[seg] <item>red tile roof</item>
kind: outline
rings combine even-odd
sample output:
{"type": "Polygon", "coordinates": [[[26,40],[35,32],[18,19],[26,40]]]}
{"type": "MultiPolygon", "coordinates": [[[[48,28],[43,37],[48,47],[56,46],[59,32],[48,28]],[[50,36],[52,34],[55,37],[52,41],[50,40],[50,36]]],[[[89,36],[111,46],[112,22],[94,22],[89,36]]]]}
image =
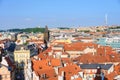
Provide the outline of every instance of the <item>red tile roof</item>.
{"type": "Polygon", "coordinates": [[[120,74],[120,62],[119,64],[115,66],[115,70],[119,76],[120,74]]]}
{"type": "Polygon", "coordinates": [[[120,54],[112,54],[108,55],[110,54],[103,55],[99,55],[95,54],[97,55],[89,54],[86,54],[82,55],[75,59],[76,60],[77,60],[82,63],[98,63],[111,62],[120,62],[120,54]]]}
{"type": "Polygon", "coordinates": [[[114,80],[114,77],[118,75],[117,74],[116,72],[113,72],[108,75],[105,75],[106,79],[109,80],[114,80]]]}
{"type": "MultiPolygon", "coordinates": [[[[36,74],[40,76],[44,74],[45,74],[47,78],[56,76],[56,74],[54,70],[50,64],[49,63],[50,60],[46,59],[47,60],[36,60],[32,59],[33,65],[33,70],[37,73],[39,74],[36,74]]],[[[57,64],[56,62],[56,65],[54,64],[55,67],[57,64]]],[[[53,63],[52,62],[52,64],[53,64],[53,63]]]]}
{"type": "Polygon", "coordinates": [[[53,59],[55,58],[51,59],[51,65],[54,66],[60,66],[61,64],[61,60],[59,59],[53,59]]]}
{"type": "Polygon", "coordinates": [[[64,80],[70,80],[71,76],[76,75],[74,74],[79,74],[77,73],[81,71],[80,67],[78,67],[78,66],[74,64],[69,64],[71,65],[68,65],[65,67],[60,68],[59,71],[59,75],[63,74],[62,73],[62,71],[64,71],[64,75],[66,79],[64,80]]]}
{"type": "Polygon", "coordinates": [[[60,66],[61,64],[61,60],[59,59],[51,58],[40,60],[36,60],[32,58],[33,65],[33,69],[37,74],[38,72],[38,76],[39,75],[45,74],[48,79],[48,80],[55,79],[57,80],[55,76],[56,76],[56,75],[55,71],[53,67],[60,66]]]}
{"type": "Polygon", "coordinates": [[[77,80],[82,80],[82,78],[76,78],[78,79],[74,79],[77,80]]]}
{"type": "Polygon", "coordinates": [[[58,77],[51,77],[47,80],[58,80],[58,77]]]}
{"type": "Polygon", "coordinates": [[[92,47],[96,48],[97,46],[97,44],[93,43],[88,42],[90,43],[77,42],[76,42],[74,43],[70,43],[72,44],[65,45],[64,49],[66,50],[64,51],[82,51],[88,47],[92,47]]]}

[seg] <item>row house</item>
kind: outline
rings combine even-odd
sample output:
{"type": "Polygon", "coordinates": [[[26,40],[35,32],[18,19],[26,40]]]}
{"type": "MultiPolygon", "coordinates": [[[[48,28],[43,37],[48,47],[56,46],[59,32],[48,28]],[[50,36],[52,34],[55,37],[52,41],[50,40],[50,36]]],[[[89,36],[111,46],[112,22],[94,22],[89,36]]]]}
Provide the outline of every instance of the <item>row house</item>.
{"type": "Polygon", "coordinates": [[[2,57],[2,62],[0,64],[0,80],[14,80],[15,76],[14,77],[15,73],[15,65],[11,60],[9,56],[8,55],[4,57],[2,57]]]}
{"type": "MultiPolygon", "coordinates": [[[[15,60],[14,58],[15,62],[20,63],[25,63],[23,64],[24,66],[25,68],[27,65],[27,60],[31,59],[30,58],[30,50],[26,47],[28,46],[18,45],[17,45],[14,52],[14,56],[15,60]]],[[[20,67],[24,67],[20,65],[23,65],[21,64],[17,66],[20,67]]]]}
{"type": "Polygon", "coordinates": [[[113,72],[114,70],[114,65],[112,64],[78,64],[78,65],[83,71],[83,80],[86,79],[94,80],[95,78],[100,76],[102,80],[102,77],[104,77],[109,74],[113,72]]]}
{"type": "Polygon", "coordinates": [[[33,66],[32,65],[33,69],[33,75],[32,73],[33,77],[33,80],[46,80],[44,79],[51,80],[82,80],[81,78],[82,74],[81,76],[81,70],[76,64],[70,63],[63,63],[60,59],[54,58],[50,58],[42,60],[41,58],[37,57],[34,56],[32,60],[33,66]]]}
{"type": "Polygon", "coordinates": [[[91,43],[86,43],[78,42],[74,42],[76,43],[72,43],[65,46],[65,52],[69,54],[71,58],[74,58],[79,56],[83,54],[91,53],[95,54],[96,52],[96,48],[94,48],[98,45],[97,44],[91,43]]]}
{"type": "Polygon", "coordinates": [[[51,55],[53,55],[53,54],[57,55],[57,54],[65,57],[65,55],[67,59],[68,57],[71,58],[79,57],[80,55],[89,53],[96,54],[97,52],[97,50],[96,50],[98,46],[97,44],[91,43],[76,42],[73,43],[68,43],[70,44],[62,43],[58,43],[51,45],[52,47],[50,52],[47,52],[51,55]]]}

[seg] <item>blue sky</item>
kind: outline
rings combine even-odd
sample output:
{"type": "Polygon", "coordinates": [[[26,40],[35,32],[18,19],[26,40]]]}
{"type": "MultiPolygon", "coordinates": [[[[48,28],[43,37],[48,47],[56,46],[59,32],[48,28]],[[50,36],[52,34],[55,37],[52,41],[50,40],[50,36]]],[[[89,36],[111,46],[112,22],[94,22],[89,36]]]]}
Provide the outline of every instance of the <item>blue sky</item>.
{"type": "Polygon", "coordinates": [[[105,25],[105,14],[109,15],[108,16],[108,25],[120,25],[120,0],[0,0],[0,29],[19,28],[34,27],[39,26],[43,27],[46,25],[48,25],[48,27],[64,27],[81,26],[90,26],[105,25]]]}

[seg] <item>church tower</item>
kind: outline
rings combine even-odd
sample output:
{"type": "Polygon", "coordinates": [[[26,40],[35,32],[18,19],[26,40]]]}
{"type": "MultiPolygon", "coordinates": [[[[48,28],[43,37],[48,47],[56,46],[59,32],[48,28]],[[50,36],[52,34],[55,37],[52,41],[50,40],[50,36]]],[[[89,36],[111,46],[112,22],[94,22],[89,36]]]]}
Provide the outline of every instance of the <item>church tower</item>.
{"type": "Polygon", "coordinates": [[[44,42],[47,49],[47,45],[49,41],[49,31],[47,26],[45,26],[44,37],[44,42]]]}

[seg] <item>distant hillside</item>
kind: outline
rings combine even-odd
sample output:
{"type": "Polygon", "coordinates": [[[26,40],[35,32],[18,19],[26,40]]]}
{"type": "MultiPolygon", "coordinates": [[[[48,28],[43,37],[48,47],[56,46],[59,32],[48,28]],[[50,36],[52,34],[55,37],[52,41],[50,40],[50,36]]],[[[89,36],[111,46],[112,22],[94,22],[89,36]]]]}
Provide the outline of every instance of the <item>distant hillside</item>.
{"type": "Polygon", "coordinates": [[[27,29],[22,29],[23,32],[30,32],[28,33],[32,32],[36,33],[39,32],[43,33],[45,29],[46,28],[25,28],[27,29]]]}
{"type": "MultiPolygon", "coordinates": [[[[45,29],[46,28],[27,28],[23,29],[9,29],[6,31],[15,32],[28,32],[28,33],[32,32],[36,33],[39,32],[43,33],[45,29]]],[[[3,32],[5,30],[0,30],[0,32],[3,32]]]]}
{"type": "Polygon", "coordinates": [[[0,30],[0,32],[4,32],[4,30],[0,30]]]}
{"type": "Polygon", "coordinates": [[[108,29],[120,29],[120,26],[115,26],[117,27],[111,27],[108,29]]]}
{"type": "Polygon", "coordinates": [[[71,28],[65,27],[58,27],[58,29],[69,29],[71,28]]]}

